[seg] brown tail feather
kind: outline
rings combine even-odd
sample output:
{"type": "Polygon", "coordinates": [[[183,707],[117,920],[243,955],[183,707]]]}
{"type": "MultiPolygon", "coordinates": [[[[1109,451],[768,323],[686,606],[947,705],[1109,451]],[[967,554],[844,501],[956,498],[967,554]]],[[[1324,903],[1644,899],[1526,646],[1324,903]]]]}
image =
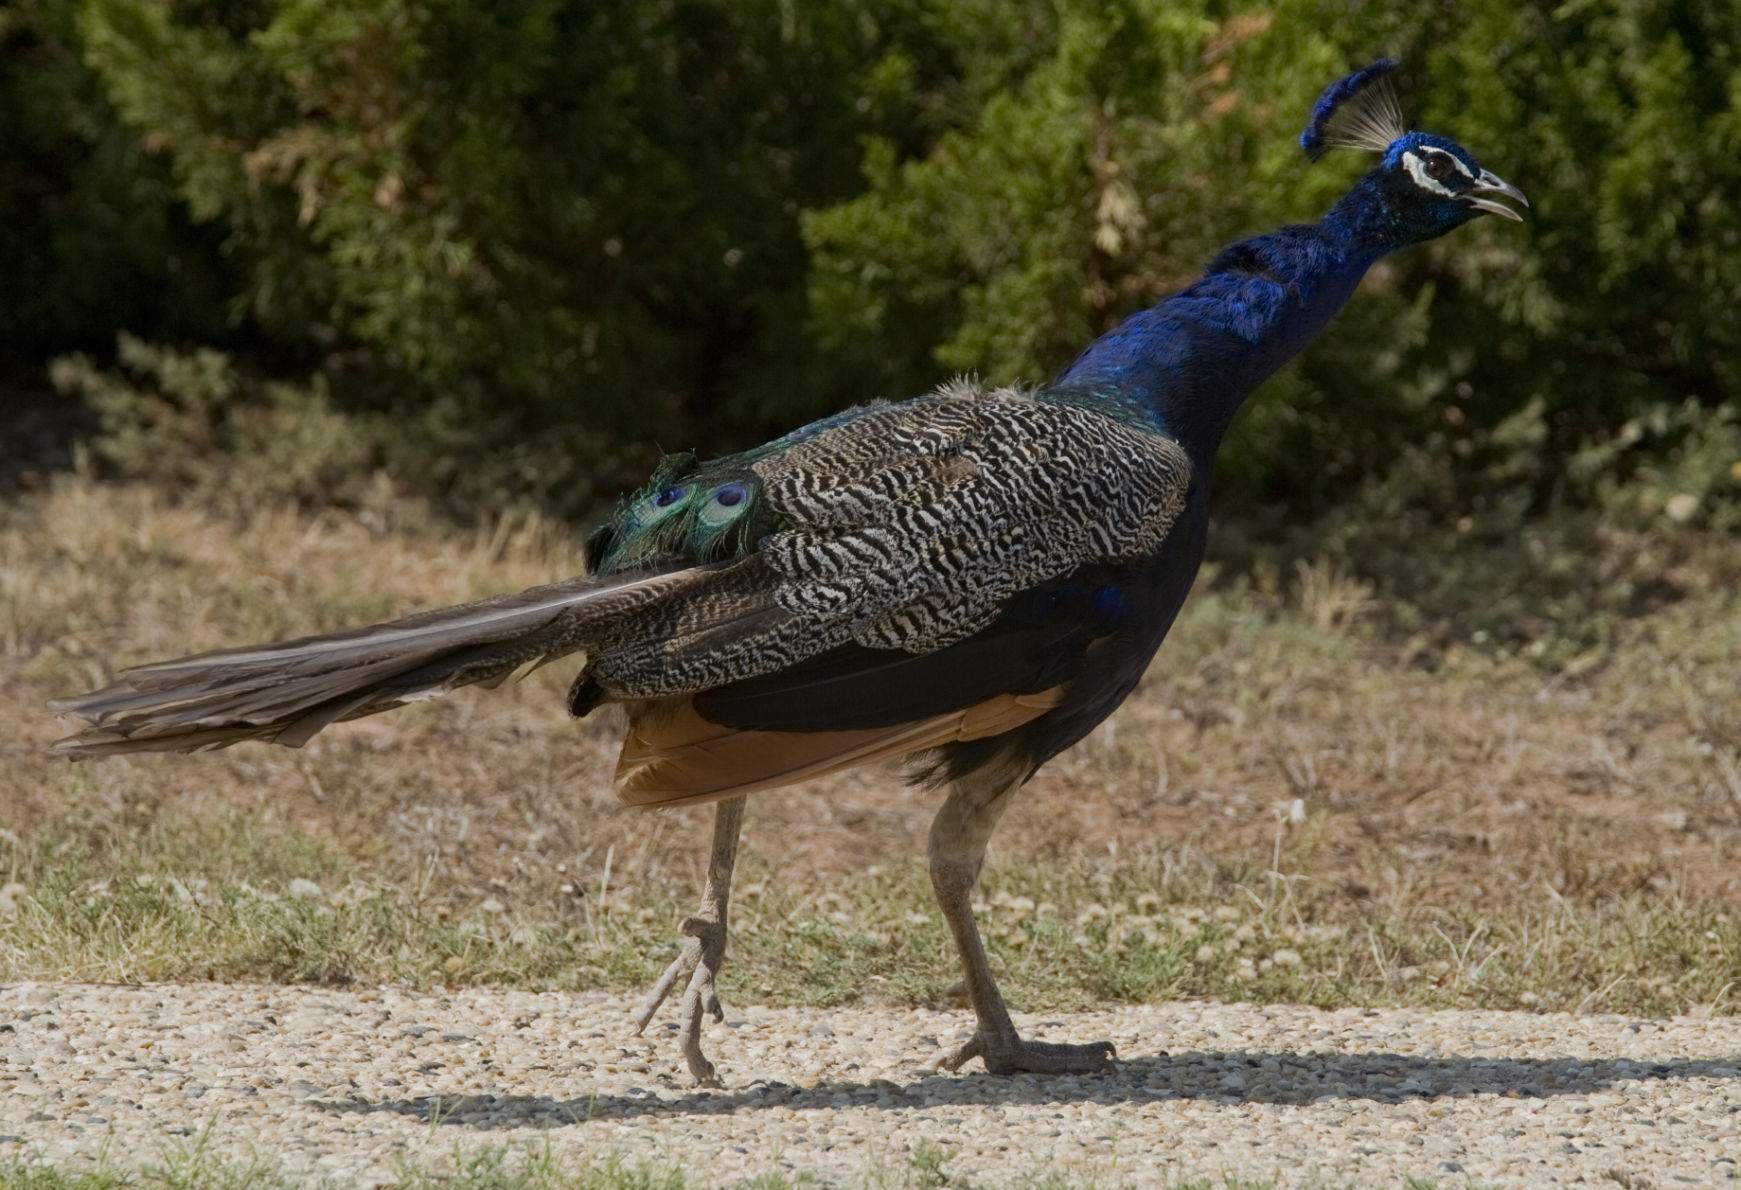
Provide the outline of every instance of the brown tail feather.
{"type": "Polygon", "coordinates": [[[699,569],[657,575],[599,580],[583,577],[467,605],[426,612],[367,628],[255,647],[217,651],[125,670],[111,687],[49,703],[55,714],[83,719],[88,727],[50,746],[53,753],[77,758],[132,751],[196,750],[257,738],[297,747],[330,723],[441,695],[466,684],[497,684],[521,666],[587,650],[608,627],[681,589],[699,569]]]}
{"type": "Polygon", "coordinates": [[[969,708],[890,727],[834,732],[783,732],[733,729],[709,722],[696,712],[689,697],[630,704],[630,721],[616,773],[621,798],[634,805],[694,804],[788,784],[859,765],[892,759],[954,742],[984,738],[1008,732],[1057,706],[1065,691],[1062,686],[1029,695],[1000,695],[969,708]]]}

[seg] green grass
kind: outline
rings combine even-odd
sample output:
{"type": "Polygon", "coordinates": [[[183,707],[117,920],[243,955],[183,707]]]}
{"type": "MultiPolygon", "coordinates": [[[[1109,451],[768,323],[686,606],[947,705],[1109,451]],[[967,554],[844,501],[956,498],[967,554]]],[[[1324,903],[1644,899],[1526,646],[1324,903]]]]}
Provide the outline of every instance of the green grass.
{"type": "MultiPolygon", "coordinates": [[[[719,1185],[675,1166],[627,1160],[611,1155],[581,1158],[561,1155],[548,1145],[531,1144],[519,1147],[487,1147],[458,1151],[444,1161],[403,1164],[381,1190],[692,1190],[719,1185]]],[[[211,1158],[197,1142],[148,1165],[128,1166],[104,1160],[94,1168],[76,1170],[51,1164],[20,1161],[0,1168],[0,1190],[340,1190],[347,1181],[292,1173],[266,1163],[242,1163],[211,1158]]],[[[947,1152],[939,1146],[922,1143],[904,1163],[875,1163],[856,1185],[859,1190],[987,1190],[986,1186],[951,1171],[947,1152]]],[[[1011,1183],[1015,1190],[1116,1190],[1137,1184],[1113,1171],[1067,1176],[1045,1171],[1011,1183]]],[[[1140,1184],[1170,1190],[1269,1190],[1274,1183],[1223,1177],[1170,1176],[1159,1184],[1146,1170],[1140,1184]]],[[[819,1185],[809,1175],[772,1173],[725,1184],[737,1190],[792,1190],[819,1185]]],[[[1431,1183],[1410,1181],[1411,1190],[1431,1190],[1431,1183]]]]}
{"type": "MultiPolygon", "coordinates": [[[[1643,895],[1586,909],[1550,896],[1487,914],[1434,908],[1350,922],[1344,899],[1288,872],[1297,844],[1283,832],[1273,853],[1280,870],[1231,870],[1185,863],[1168,849],[1142,849],[1111,859],[998,865],[982,881],[979,915],[993,956],[1016,1003],[1039,1012],[1205,996],[1229,1000],[1660,1013],[1732,1011],[1741,976],[1741,920],[1719,903],[1672,905],[1643,895]]],[[[625,990],[650,983],[675,950],[685,902],[658,886],[644,885],[631,896],[577,896],[542,910],[490,900],[458,912],[420,897],[418,888],[378,880],[329,845],[294,833],[265,836],[251,819],[235,812],[196,820],[169,815],[100,856],[75,836],[43,835],[0,843],[0,866],[15,883],[0,923],[0,970],[6,979],[216,980],[625,990]]],[[[920,863],[872,867],[849,885],[775,879],[765,860],[752,856],[741,875],[723,994],[736,1002],[830,1005],[867,1000],[907,1004],[934,1000],[958,978],[953,952],[920,863]]]]}
{"type": "MultiPolygon", "coordinates": [[[[629,1161],[612,1155],[583,1158],[560,1155],[547,1145],[532,1144],[520,1147],[486,1147],[456,1152],[446,1161],[404,1164],[380,1190],[692,1190],[719,1185],[675,1166],[629,1161]]],[[[197,1143],[147,1165],[132,1167],[102,1161],[96,1168],[79,1170],[19,1161],[0,1169],[0,1190],[342,1190],[347,1182],[294,1174],[264,1163],[239,1163],[210,1158],[197,1143]]],[[[1145,1170],[1139,1179],[1110,1170],[1066,1175],[1043,1170],[1008,1184],[1012,1190],[1117,1190],[1138,1185],[1155,1190],[1273,1190],[1274,1182],[1173,1172],[1156,1181],[1157,1171],[1145,1170]]],[[[924,1143],[902,1163],[875,1163],[851,1190],[990,1190],[990,1186],[952,1171],[948,1152],[940,1146],[924,1143]]],[[[809,1175],[772,1173],[725,1184],[736,1190],[798,1190],[819,1185],[809,1175]]],[[[1360,1183],[1330,1181],[1307,1183],[1316,1190],[1342,1190],[1360,1183]]],[[[1435,1190],[1435,1182],[1411,1177],[1405,1183],[1409,1190],[1435,1190]]],[[[1481,1190],[1477,1183],[1463,1183],[1459,1190],[1481,1190]]]]}
{"type": "MultiPolygon", "coordinates": [[[[686,1190],[700,1184],[673,1167],[664,1169],[609,1157],[587,1160],[561,1157],[547,1147],[533,1145],[522,1148],[485,1147],[456,1153],[447,1161],[418,1164],[404,1163],[382,1190],[686,1190]]],[[[317,1190],[339,1190],[348,1183],[343,1179],[296,1174],[266,1163],[243,1163],[211,1158],[196,1144],[152,1164],[135,1167],[103,1161],[96,1168],[76,1170],[55,1165],[18,1162],[0,1170],[0,1190],[317,1190]]],[[[745,1190],[782,1190],[806,1183],[775,1177],[744,1182],[745,1190]]]]}

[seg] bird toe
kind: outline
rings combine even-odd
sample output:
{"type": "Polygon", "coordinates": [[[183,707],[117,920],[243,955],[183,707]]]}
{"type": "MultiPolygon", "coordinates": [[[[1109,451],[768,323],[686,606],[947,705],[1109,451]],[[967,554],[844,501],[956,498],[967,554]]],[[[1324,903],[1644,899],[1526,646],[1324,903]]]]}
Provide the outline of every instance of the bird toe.
{"type": "Polygon", "coordinates": [[[977,1031],[968,1042],[938,1064],[940,1070],[954,1071],[975,1057],[982,1059],[989,1073],[1000,1075],[1020,1073],[1058,1074],[1071,1073],[1095,1073],[1106,1069],[1116,1057],[1116,1047],[1109,1041],[1080,1044],[1036,1042],[1025,1041],[1017,1035],[991,1036],[977,1031]]]}

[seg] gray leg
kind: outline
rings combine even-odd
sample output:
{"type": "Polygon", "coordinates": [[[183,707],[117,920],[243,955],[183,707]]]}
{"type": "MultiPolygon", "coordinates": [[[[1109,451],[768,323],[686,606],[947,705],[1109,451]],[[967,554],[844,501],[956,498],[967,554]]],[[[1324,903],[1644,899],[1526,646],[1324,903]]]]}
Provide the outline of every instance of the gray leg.
{"type": "Polygon", "coordinates": [[[697,915],[685,919],[680,926],[687,939],[682,951],[656,983],[636,1015],[636,1033],[642,1032],[678,980],[689,979],[679,1010],[680,1025],[679,1044],[691,1074],[699,1084],[718,1085],[715,1068],[702,1052],[700,1038],[702,1013],[711,1014],[715,1021],[723,1021],[723,1012],[715,992],[714,981],[723,961],[727,937],[727,910],[746,798],[742,795],[722,800],[716,804],[714,833],[707,879],[697,915]]]}
{"type": "Polygon", "coordinates": [[[992,769],[955,782],[931,827],[928,849],[931,879],[941,909],[954,937],[964,966],[966,991],[978,1022],[973,1038],[939,1065],[951,1071],[978,1056],[992,1074],[1089,1072],[1103,1069],[1115,1053],[1111,1042],[1075,1045],[1024,1042],[1018,1035],[994,979],[971,910],[971,894],[983,864],[985,848],[1013,788],[1019,781],[992,769]]]}

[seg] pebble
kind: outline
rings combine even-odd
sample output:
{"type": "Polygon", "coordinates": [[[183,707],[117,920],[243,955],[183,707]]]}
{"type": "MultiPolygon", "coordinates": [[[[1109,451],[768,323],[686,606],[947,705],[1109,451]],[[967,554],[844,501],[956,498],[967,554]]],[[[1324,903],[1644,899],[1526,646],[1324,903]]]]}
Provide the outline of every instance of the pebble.
{"type": "Polygon", "coordinates": [[[1074,1182],[1142,1186],[1192,1178],[1265,1180],[1278,1186],[1399,1184],[1405,1179],[1535,1186],[1628,1179],[1635,1185],[1730,1183],[1741,1143],[1741,1021],[1463,1012],[1340,1010],[1200,1002],[1121,1007],[1077,1015],[1016,1018],[1027,1035],[1049,1040],[1114,1040],[1122,1061],[1107,1074],[1052,1077],[935,1073],[939,1049],[964,1037],[965,1014],[903,1008],[729,1009],[726,1024],[707,1028],[706,1044],[726,1083],[720,1090],[691,1087],[669,1028],[636,1038],[628,1021],[638,996],[472,990],[439,993],[256,986],[21,984],[1,988],[0,1165],[19,1157],[75,1168],[133,1153],[148,1167],[171,1139],[206,1133],[205,1148],[243,1163],[257,1158],[309,1179],[379,1185],[417,1161],[438,1168],[466,1149],[530,1143],[594,1163],[604,1155],[660,1167],[675,1159],[699,1185],[725,1185],[777,1171],[832,1186],[902,1178],[919,1146],[943,1146],[950,1182],[1008,1184],[1043,1174],[1074,1182]]]}

